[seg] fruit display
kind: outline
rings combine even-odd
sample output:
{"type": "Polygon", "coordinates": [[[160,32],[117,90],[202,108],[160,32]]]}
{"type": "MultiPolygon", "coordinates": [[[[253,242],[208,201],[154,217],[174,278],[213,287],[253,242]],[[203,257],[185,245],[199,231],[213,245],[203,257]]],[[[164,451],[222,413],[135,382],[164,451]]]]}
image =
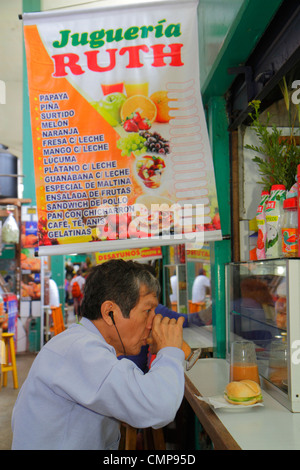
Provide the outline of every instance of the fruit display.
{"type": "MultiPolygon", "coordinates": [[[[176,99],[169,98],[167,90],[158,90],[149,92],[150,83],[140,83],[123,83],[101,84],[102,96],[98,101],[90,101],[90,105],[102,116],[99,129],[109,146],[112,155],[116,155],[116,170],[104,172],[104,177],[109,179],[106,186],[101,186],[101,193],[102,199],[97,199],[97,204],[117,205],[122,199],[116,196],[123,194],[131,195],[123,198],[127,204],[132,205],[143,195],[148,200],[159,197],[169,201],[168,208],[176,203],[176,199],[165,183],[168,179],[166,175],[171,175],[174,159],[172,159],[172,144],[177,137],[175,133],[175,127],[171,128],[169,124],[173,117],[170,109],[176,109],[176,99]],[[115,178],[119,170],[128,172],[126,193],[112,187],[120,182],[115,178]],[[116,154],[115,149],[119,150],[116,154]]],[[[181,226],[178,217],[170,214],[170,209],[162,210],[155,221],[150,209],[145,220],[140,216],[130,221],[127,215],[124,220],[121,216],[112,222],[109,218],[91,224],[89,232],[84,234],[85,228],[76,227],[84,236],[88,235],[91,242],[107,240],[125,239],[135,237],[148,237],[149,227],[157,233],[168,232],[171,226],[172,233],[180,233],[181,226]]],[[[49,246],[61,243],[60,238],[64,238],[63,230],[50,233],[46,216],[40,216],[38,222],[38,244],[44,246],[49,246]]],[[[199,231],[220,229],[220,220],[219,213],[215,212],[212,222],[203,226],[193,225],[192,230],[199,231]]],[[[82,145],[84,152],[99,152],[96,145],[82,145]]],[[[29,242],[31,247],[36,245],[36,240],[23,237],[24,247],[29,242]]],[[[90,135],[91,140],[84,140],[78,137],[78,143],[94,143],[90,135]]],[[[94,163],[85,163],[86,167],[94,168],[94,163]]],[[[87,197],[94,203],[90,192],[86,191],[87,197]]],[[[75,190],[72,198],[78,197],[75,190]]],[[[53,169],[49,165],[49,176],[53,169]]],[[[70,219],[72,231],[74,226],[70,219]]],[[[87,221],[82,218],[84,225],[87,221]]],[[[82,150],[79,144],[78,151],[82,150]]]]}
{"type": "Polygon", "coordinates": [[[112,122],[120,123],[121,121],[120,115],[120,111],[122,104],[126,101],[126,97],[123,93],[115,92],[104,96],[104,98],[98,102],[98,112],[103,115],[104,119],[107,114],[112,118],[112,122]]]}
{"type": "Polygon", "coordinates": [[[157,113],[157,109],[153,101],[149,98],[143,95],[133,95],[125,100],[121,108],[120,113],[120,117],[123,122],[127,120],[133,113],[138,112],[142,119],[146,118],[150,121],[151,125],[155,120],[157,113]]]}
{"type": "Polygon", "coordinates": [[[33,248],[38,246],[38,242],[37,227],[36,223],[28,222],[22,222],[21,225],[21,248],[33,248]]]}
{"type": "Polygon", "coordinates": [[[21,246],[25,248],[26,247],[36,247],[38,244],[38,236],[33,234],[27,234],[29,235],[23,234],[21,234],[21,246]]]}
{"type": "Polygon", "coordinates": [[[47,246],[54,245],[58,244],[58,243],[57,239],[53,238],[50,239],[48,236],[47,219],[43,216],[39,218],[38,225],[38,229],[39,241],[41,245],[47,246]]]}
{"type": "Polygon", "coordinates": [[[177,101],[174,99],[169,100],[167,91],[163,90],[161,91],[157,91],[153,93],[150,97],[150,98],[154,103],[157,109],[156,120],[158,122],[163,123],[167,123],[169,122],[171,118],[170,113],[171,107],[170,109],[169,102],[172,101],[177,101]]]}
{"type": "Polygon", "coordinates": [[[140,113],[136,111],[133,113],[128,117],[126,119],[123,123],[123,127],[126,132],[139,132],[139,130],[145,130],[150,129],[151,125],[151,123],[149,119],[145,117],[143,118],[140,114],[140,113]]]}
{"type": "Polygon", "coordinates": [[[23,282],[21,282],[21,296],[24,297],[30,297],[35,300],[38,299],[40,299],[41,293],[41,287],[40,283],[36,284],[35,282],[30,282],[27,284],[26,284],[23,282]]]}
{"type": "Polygon", "coordinates": [[[121,214],[107,215],[105,219],[105,223],[97,226],[96,233],[96,237],[94,236],[92,241],[99,241],[114,240],[132,238],[147,238],[156,235],[161,232],[163,225],[161,215],[158,211],[154,213],[153,212],[149,213],[141,207],[137,207],[134,216],[130,214],[121,214]]]}
{"type": "MultiPolygon", "coordinates": [[[[171,118],[169,114],[169,102],[167,90],[158,90],[148,97],[148,82],[131,84],[125,83],[125,92],[116,91],[112,93],[107,93],[109,85],[101,86],[104,95],[102,101],[91,103],[94,107],[110,125],[112,125],[120,136],[116,143],[121,152],[122,157],[131,157],[132,155],[136,158],[143,157],[137,161],[137,173],[139,178],[144,186],[150,189],[158,189],[160,186],[162,173],[165,169],[167,163],[161,158],[153,156],[154,153],[161,157],[167,156],[170,152],[170,142],[155,129],[152,128],[158,123],[168,123],[171,118]]],[[[47,234],[43,233],[44,240],[46,240],[47,234]]],[[[101,230],[103,232],[103,226],[101,230]]]]}
{"type": "Polygon", "coordinates": [[[26,251],[28,250],[22,250],[21,255],[21,269],[25,270],[36,271],[40,271],[41,267],[41,259],[37,257],[33,256],[29,256],[31,255],[26,251]]]}
{"type": "Polygon", "coordinates": [[[129,157],[133,151],[137,156],[147,151],[147,146],[146,148],[145,143],[146,139],[138,133],[134,133],[119,139],[117,143],[117,147],[122,150],[122,151],[121,155],[129,157]]]}
{"type": "Polygon", "coordinates": [[[151,155],[146,155],[137,161],[137,169],[138,175],[142,180],[145,186],[149,188],[156,188],[160,186],[161,178],[166,166],[164,161],[162,158],[151,155]]]}
{"type": "Polygon", "coordinates": [[[108,240],[124,239],[128,238],[128,227],[131,221],[131,214],[114,214],[106,216],[105,224],[98,225],[96,230],[97,238],[93,241],[103,240],[101,241],[108,240]]]}
{"type": "Polygon", "coordinates": [[[159,154],[164,155],[168,154],[170,151],[170,146],[169,141],[163,138],[160,134],[156,132],[152,133],[147,131],[141,131],[140,130],[139,135],[146,139],[145,140],[144,145],[148,151],[154,152],[159,154]]]}

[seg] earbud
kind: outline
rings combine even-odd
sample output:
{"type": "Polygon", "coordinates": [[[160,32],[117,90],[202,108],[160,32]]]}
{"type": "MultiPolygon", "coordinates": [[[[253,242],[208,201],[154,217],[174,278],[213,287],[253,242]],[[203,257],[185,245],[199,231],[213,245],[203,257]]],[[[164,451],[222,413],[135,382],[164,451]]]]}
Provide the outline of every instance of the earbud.
{"type": "Polygon", "coordinates": [[[109,318],[110,317],[115,328],[121,343],[121,344],[123,348],[124,354],[126,357],[126,351],[122,340],[114,319],[114,315],[113,311],[109,311],[108,314],[109,318]]]}
{"type": "Polygon", "coordinates": [[[114,316],[113,311],[109,311],[108,315],[109,315],[114,325],[115,325],[114,316]]]}

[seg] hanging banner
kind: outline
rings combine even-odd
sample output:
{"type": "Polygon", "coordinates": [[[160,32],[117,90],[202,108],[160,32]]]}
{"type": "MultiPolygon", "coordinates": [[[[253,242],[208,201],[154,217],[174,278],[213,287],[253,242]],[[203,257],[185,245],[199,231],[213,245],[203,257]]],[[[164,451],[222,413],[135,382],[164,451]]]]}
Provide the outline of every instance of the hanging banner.
{"type": "Polygon", "coordinates": [[[183,2],[167,1],[130,5],[114,2],[114,7],[105,1],[96,9],[56,11],[23,14],[30,106],[38,219],[39,255],[110,250],[128,247],[152,246],[221,239],[214,171],[200,91],[198,53],[197,0],[183,2]]]}
{"type": "Polygon", "coordinates": [[[204,243],[199,245],[199,247],[197,243],[187,243],[185,247],[186,249],[186,260],[191,262],[206,261],[210,262],[210,244],[208,243],[204,243]]]}
{"type": "Polygon", "coordinates": [[[107,261],[111,259],[115,259],[134,260],[145,260],[162,259],[162,252],[161,247],[143,247],[141,248],[130,248],[122,250],[118,250],[101,252],[96,252],[95,255],[96,263],[100,264],[107,261]]]}

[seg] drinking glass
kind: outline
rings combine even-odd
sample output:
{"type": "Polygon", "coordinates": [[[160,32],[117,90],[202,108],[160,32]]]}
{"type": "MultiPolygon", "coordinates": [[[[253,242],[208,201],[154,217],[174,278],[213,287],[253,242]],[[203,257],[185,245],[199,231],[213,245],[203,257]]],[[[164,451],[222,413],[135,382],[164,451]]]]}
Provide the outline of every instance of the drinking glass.
{"type": "Polygon", "coordinates": [[[102,83],[101,86],[102,92],[104,96],[108,95],[109,94],[118,92],[123,93],[123,82],[119,82],[121,83],[109,83],[111,84],[102,83]]]}
{"type": "Polygon", "coordinates": [[[244,340],[240,341],[232,342],[231,349],[230,374],[230,381],[238,381],[242,380],[247,379],[253,380],[259,384],[260,383],[254,342],[244,340]]]}

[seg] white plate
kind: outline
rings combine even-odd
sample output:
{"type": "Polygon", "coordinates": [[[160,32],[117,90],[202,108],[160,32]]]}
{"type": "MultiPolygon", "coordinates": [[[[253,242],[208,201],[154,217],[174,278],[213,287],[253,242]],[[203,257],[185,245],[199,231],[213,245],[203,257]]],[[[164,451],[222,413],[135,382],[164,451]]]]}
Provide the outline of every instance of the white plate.
{"type": "Polygon", "coordinates": [[[203,401],[207,403],[216,409],[220,409],[221,408],[225,410],[232,411],[245,411],[245,410],[260,406],[264,406],[263,403],[256,403],[252,405],[236,405],[228,403],[223,396],[205,397],[203,397],[195,395],[200,401],[203,401]]]}

